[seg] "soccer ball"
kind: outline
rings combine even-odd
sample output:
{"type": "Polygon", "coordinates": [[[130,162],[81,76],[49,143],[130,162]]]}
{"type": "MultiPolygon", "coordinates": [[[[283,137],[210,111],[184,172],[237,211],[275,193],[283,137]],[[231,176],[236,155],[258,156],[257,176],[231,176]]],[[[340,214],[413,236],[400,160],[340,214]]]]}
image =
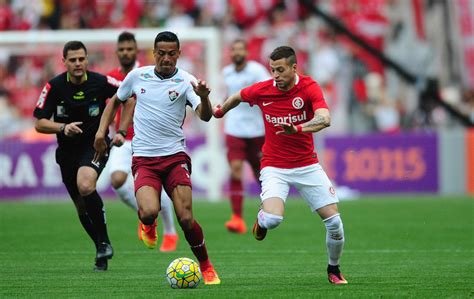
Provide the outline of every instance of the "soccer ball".
{"type": "Polygon", "coordinates": [[[202,276],[199,266],[194,260],[185,257],[181,257],[174,260],[170,263],[166,271],[166,276],[169,283],[172,288],[195,288],[198,286],[202,276]]]}

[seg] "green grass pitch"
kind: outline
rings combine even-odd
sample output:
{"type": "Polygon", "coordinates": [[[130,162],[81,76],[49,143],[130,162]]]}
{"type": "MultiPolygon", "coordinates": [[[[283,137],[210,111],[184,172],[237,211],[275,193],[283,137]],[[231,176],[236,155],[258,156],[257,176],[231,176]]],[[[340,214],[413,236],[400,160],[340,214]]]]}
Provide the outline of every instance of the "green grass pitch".
{"type": "MultiPolygon", "coordinates": [[[[109,271],[102,273],[92,273],[94,251],[90,241],[80,225],[71,202],[9,202],[0,204],[0,297],[64,298],[68,297],[211,298],[327,298],[337,297],[350,298],[474,298],[474,199],[466,197],[426,197],[376,197],[341,203],[340,208],[345,226],[346,242],[341,268],[350,284],[346,286],[333,286],[328,283],[325,272],[327,263],[324,226],[317,215],[313,215],[302,200],[290,199],[287,203],[285,219],[281,226],[269,233],[263,242],[254,241],[250,233],[239,235],[227,233],[223,225],[230,215],[228,202],[211,203],[197,200],[194,204],[195,217],[202,224],[209,253],[222,281],[222,285],[206,286],[202,283],[196,290],[176,290],[169,287],[164,275],[167,265],[176,257],[194,258],[181,233],[177,252],[167,253],[147,249],[136,237],[137,215],[119,201],[106,201],[109,233],[115,250],[115,256],[109,263],[109,271]]],[[[246,200],[245,205],[245,218],[250,228],[254,220],[258,205],[256,200],[246,200]]]]}

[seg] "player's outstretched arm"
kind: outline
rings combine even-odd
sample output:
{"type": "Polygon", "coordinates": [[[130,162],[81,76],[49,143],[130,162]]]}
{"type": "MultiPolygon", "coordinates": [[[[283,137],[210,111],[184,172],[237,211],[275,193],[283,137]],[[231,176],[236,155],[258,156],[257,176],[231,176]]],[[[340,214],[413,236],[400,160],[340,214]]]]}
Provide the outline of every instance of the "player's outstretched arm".
{"type": "Polygon", "coordinates": [[[239,105],[242,100],[241,96],[240,91],[236,93],[227,98],[222,105],[216,105],[213,109],[213,113],[214,117],[218,118],[222,118],[227,112],[239,105]]]}
{"type": "Polygon", "coordinates": [[[210,89],[206,82],[202,80],[198,80],[198,83],[192,82],[191,83],[196,94],[201,98],[201,102],[198,106],[196,110],[196,114],[198,115],[201,120],[206,121],[206,122],[210,120],[212,116],[212,107],[209,99],[210,89]]]}
{"type": "Polygon", "coordinates": [[[109,101],[102,115],[99,126],[98,130],[96,133],[94,143],[94,147],[96,151],[93,162],[98,162],[106,152],[108,146],[105,141],[105,137],[108,127],[111,123],[116,114],[116,113],[121,102],[118,99],[116,93],[109,101]]]}
{"type": "Polygon", "coordinates": [[[274,125],[283,129],[276,132],[277,135],[282,134],[287,134],[306,133],[306,132],[310,133],[314,133],[319,131],[325,128],[330,126],[330,114],[328,109],[322,108],[316,110],[313,118],[307,122],[296,126],[290,123],[278,123],[274,125]]]}

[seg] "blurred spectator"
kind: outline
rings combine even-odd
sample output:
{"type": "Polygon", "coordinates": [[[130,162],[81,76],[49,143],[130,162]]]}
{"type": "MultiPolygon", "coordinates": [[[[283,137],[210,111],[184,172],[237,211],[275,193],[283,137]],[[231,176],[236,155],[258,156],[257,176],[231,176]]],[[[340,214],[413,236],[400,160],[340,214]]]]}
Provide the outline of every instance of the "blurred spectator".
{"type": "Polygon", "coordinates": [[[164,27],[169,28],[167,29],[173,30],[192,27],[194,25],[194,21],[192,17],[185,13],[185,7],[180,3],[176,2],[172,2],[171,5],[170,13],[164,23],[164,27]]]}
{"type": "Polygon", "coordinates": [[[7,0],[0,0],[0,31],[10,30],[12,29],[13,17],[14,17],[13,12],[7,0]]]}
{"type": "Polygon", "coordinates": [[[375,126],[378,132],[390,134],[399,133],[401,128],[400,125],[400,114],[396,102],[387,95],[382,77],[379,73],[371,72],[365,78],[365,84],[367,88],[367,96],[369,103],[366,108],[368,110],[368,114],[374,117],[375,126]]]}

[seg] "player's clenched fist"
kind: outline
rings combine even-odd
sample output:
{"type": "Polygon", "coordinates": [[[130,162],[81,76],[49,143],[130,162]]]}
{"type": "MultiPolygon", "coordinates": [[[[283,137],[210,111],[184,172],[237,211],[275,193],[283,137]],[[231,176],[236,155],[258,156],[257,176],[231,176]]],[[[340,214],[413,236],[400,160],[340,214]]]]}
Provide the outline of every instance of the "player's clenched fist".
{"type": "Polygon", "coordinates": [[[96,134],[94,142],[94,148],[96,151],[95,155],[94,156],[93,162],[97,162],[106,154],[108,146],[105,140],[105,138],[104,136],[100,136],[96,134]]]}

